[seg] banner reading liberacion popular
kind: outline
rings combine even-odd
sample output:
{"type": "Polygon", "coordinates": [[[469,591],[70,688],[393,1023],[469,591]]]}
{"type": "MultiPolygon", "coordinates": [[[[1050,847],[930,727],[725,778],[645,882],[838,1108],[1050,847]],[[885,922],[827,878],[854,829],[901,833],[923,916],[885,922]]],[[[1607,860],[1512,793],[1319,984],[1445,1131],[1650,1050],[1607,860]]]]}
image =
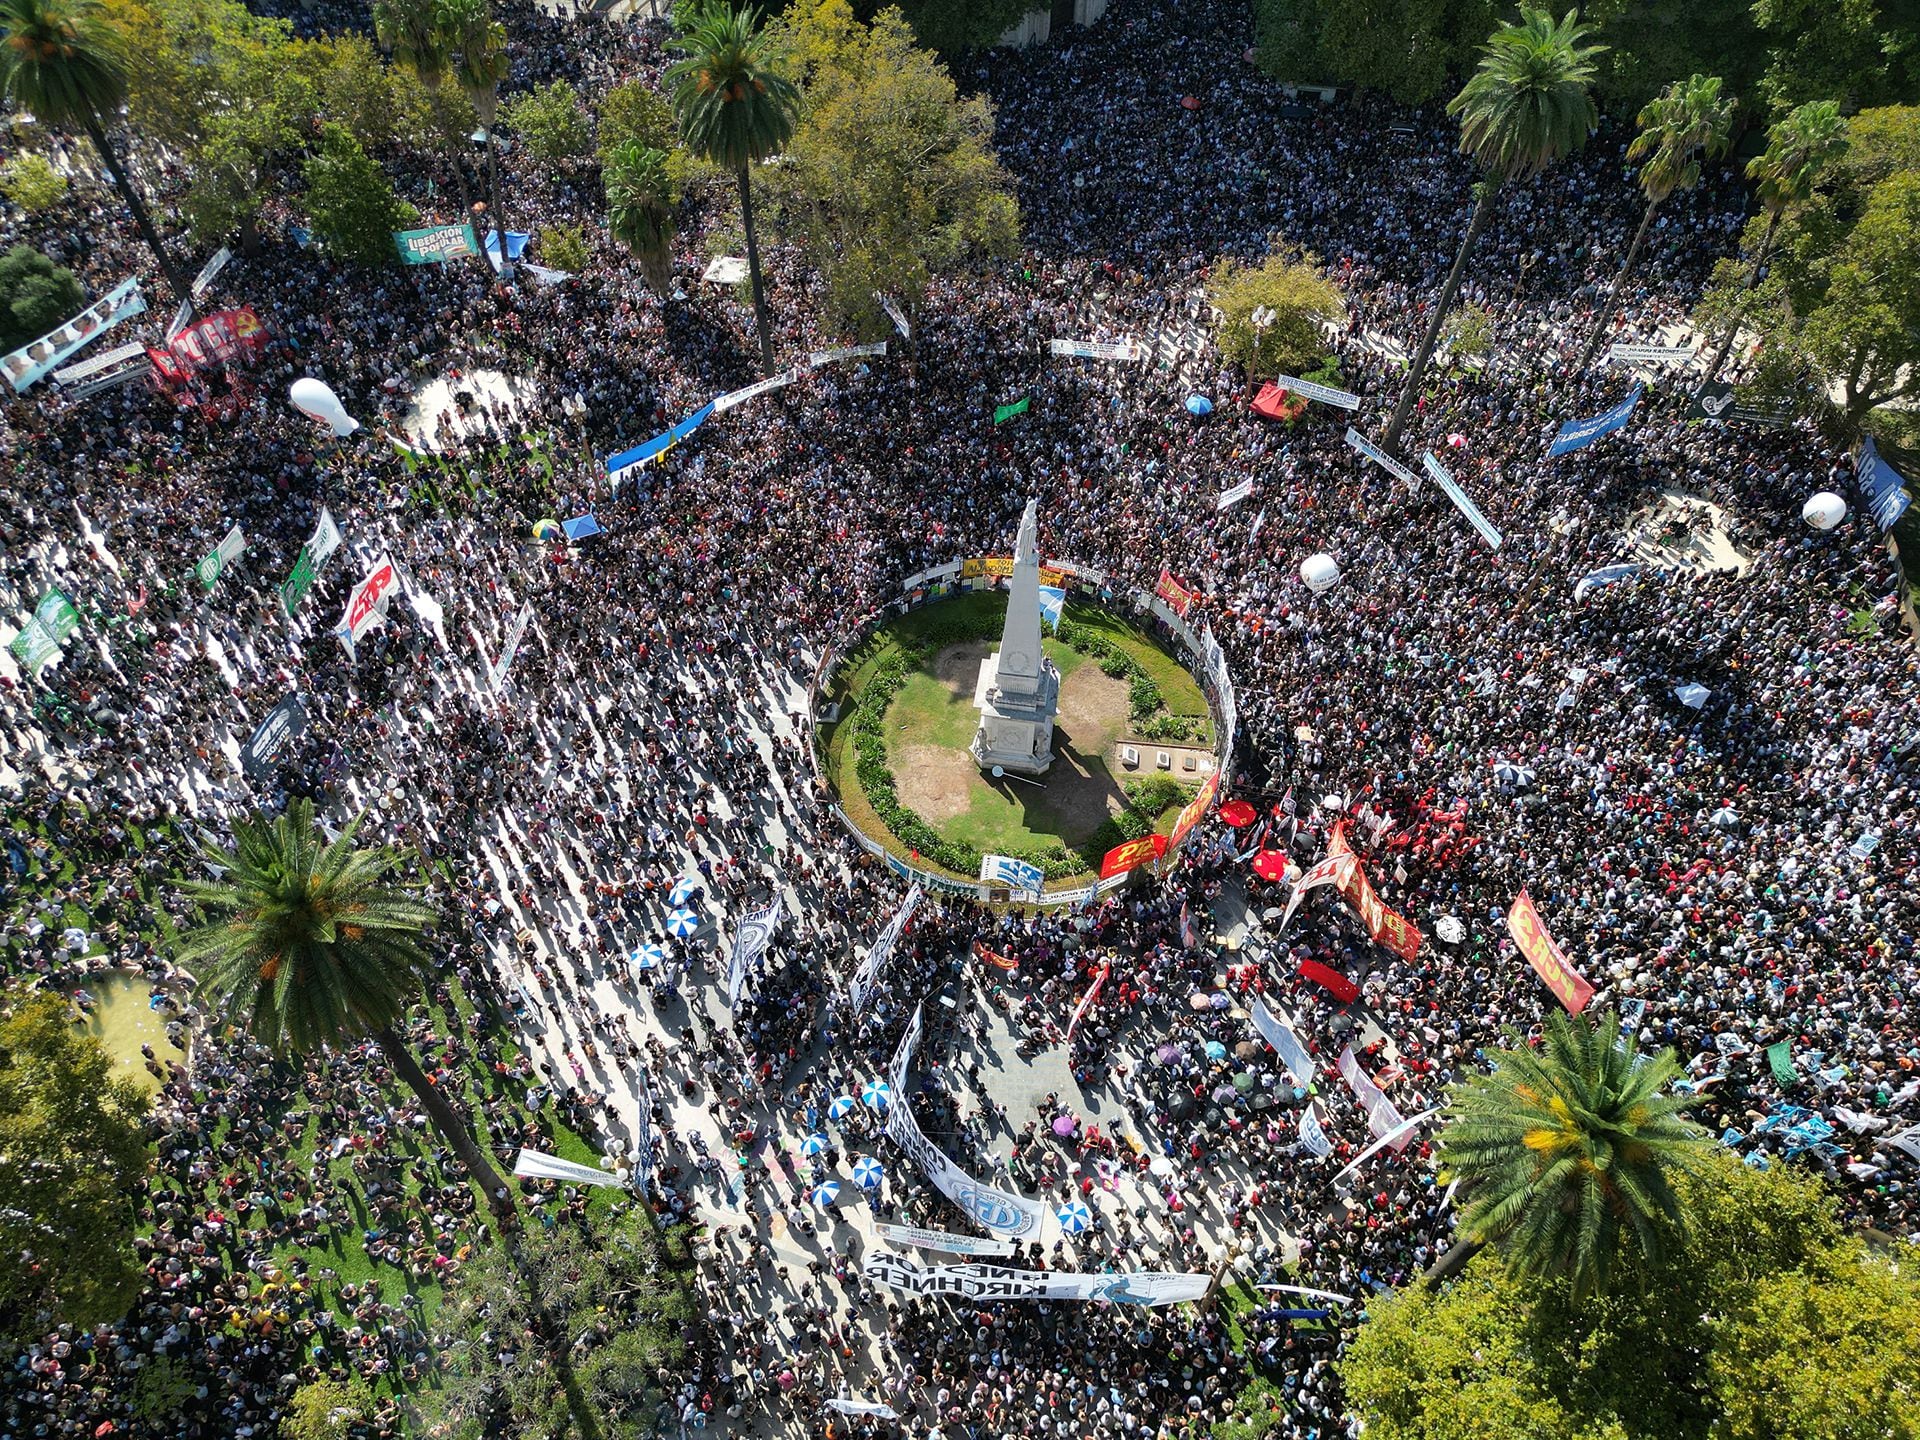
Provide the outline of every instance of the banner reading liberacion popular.
{"type": "Polygon", "coordinates": [[[1591,1000],[1595,992],[1593,986],[1575,970],[1561,949],[1548,933],[1528,892],[1523,889],[1514,901],[1507,917],[1509,932],[1529,964],[1570,1013],[1579,1013],[1591,1000]]]}
{"type": "Polygon", "coordinates": [[[1334,824],[1329,841],[1329,858],[1352,857],[1353,865],[1345,868],[1335,881],[1340,893],[1360,917],[1374,940],[1411,961],[1418,955],[1423,939],[1421,933],[1402,917],[1385,907],[1374,892],[1359,861],[1346,840],[1344,833],[1345,821],[1334,824]]]}
{"type": "Polygon", "coordinates": [[[480,250],[472,224],[460,224],[394,232],[393,238],[402,261],[408,265],[435,264],[478,255],[480,250]]]}

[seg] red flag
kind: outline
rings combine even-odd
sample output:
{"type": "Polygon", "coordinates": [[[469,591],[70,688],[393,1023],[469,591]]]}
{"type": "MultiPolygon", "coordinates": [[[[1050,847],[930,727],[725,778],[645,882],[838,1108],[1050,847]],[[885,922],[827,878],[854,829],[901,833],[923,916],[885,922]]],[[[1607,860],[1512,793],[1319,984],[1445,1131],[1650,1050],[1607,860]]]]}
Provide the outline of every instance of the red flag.
{"type": "Polygon", "coordinates": [[[1352,1003],[1360,994],[1359,987],[1343,974],[1317,961],[1303,958],[1298,967],[1299,975],[1319,985],[1344,1003],[1352,1003]]]}

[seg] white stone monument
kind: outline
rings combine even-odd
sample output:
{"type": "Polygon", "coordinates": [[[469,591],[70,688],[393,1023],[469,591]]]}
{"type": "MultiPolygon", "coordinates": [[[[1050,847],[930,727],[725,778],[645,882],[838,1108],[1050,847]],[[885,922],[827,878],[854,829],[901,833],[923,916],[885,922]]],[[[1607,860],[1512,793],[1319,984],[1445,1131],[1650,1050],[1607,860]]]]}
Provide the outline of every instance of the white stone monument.
{"type": "Polygon", "coordinates": [[[1039,555],[1037,543],[1037,501],[1029,501],[1020,526],[1008,590],[1008,605],[1002,644],[981,663],[974,702],[982,717],[970,749],[979,765],[1027,775],[1042,775],[1053,761],[1052,739],[1060,685],[1059,672],[1043,653],[1039,597],[1039,555]]]}

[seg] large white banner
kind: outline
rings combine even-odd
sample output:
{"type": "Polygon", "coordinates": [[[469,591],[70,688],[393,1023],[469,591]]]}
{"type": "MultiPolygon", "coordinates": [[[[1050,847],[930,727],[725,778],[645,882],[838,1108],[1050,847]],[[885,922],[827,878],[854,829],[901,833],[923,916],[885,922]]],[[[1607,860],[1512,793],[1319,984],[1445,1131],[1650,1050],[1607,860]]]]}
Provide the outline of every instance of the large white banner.
{"type": "Polygon", "coordinates": [[[548,1179],[614,1188],[624,1188],[624,1182],[613,1174],[522,1147],[516,1156],[513,1170],[514,1176],[548,1179]]]}
{"type": "Polygon", "coordinates": [[[1288,924],[1309,890],[1334,882],[1339,879],[1344,868],[1352,862],[1348,856],[1328,856],[1309,868],[1296,883],[1275,934],[1284,932],[1288,924]]]}
{"type": "Polygon", "coordinates": [[[500,657],[489,672],[488,685],[491,692],[499,694],[533,615],[533,606],[529,602],[523,604],[510,624],[500,657]]]}
{"type": "Polygon", "coordinates": [[[1349,427],[1345,435],[1345,443],[1362,456],[1373,461],[1417,491],[1421,488],[1421,481],[1416,473],[1394,459],[1359,433],[1356,429],[1349,427]]]}
{"type": "Polygon", "coordinates": [[[95,339],[123,321],[146,311],[148,302],[138,292],[138,279],[128,279],[83,311],[53,331],[0,358],[0,371],[16,391],[21,393],[95,339]]]}
{"type": "Polygon", "coordinates": [[[355,657],[355,646],[367,631],[383,623],[388,601],[398,581],[396,568],[388,556],[383,555],[351,594],[341,625],[336,632],[351,657],[355,657]]]}
{"type": "Polygon", "coordinates": [[[1044,882],[1044,872],[1040,867],[1014,857],[995,854],[983,854],[979,875],[981,881],[991,884],[1003,884],[1015,891],[1038,893],[1044,882]]]}
{"type": "Polygon", "coordinates": [[[1315,1069],[1309,1053],[1287,1020],[1270,1011],[1263,999],[1255,996],[1251,1016],[1254,1029],[1275,1051],[1283,1066],[1293,1077],[1296,1084],[1303,1086],[1310,1084],[1315,1077],[1315,1069]]]}
{"type": "Polygon", "coordinates": [[[918,1006],[890,1065],[889,1080],[894,1095],[887,1114],[886,1135],[919,1165],[931,1183],[983,1228],[1021,1240],[1038,1239],[1046,1211],[1043,1205],[1020,1196],[973,1180],[943,1151],[926,1138],[913,1115],[906,1084],[924,1021],[918,1006]]]}
{"type": "Polygon", "coordinates": [[[920,902],[923,892],[920,884],[914,883],[901,905],[870,949],[850,982],[851,1015],[856,1018],[864,1011],[868,997],[899,936],[920,902]]]}
{"type": "Polygon", "coordinates": [[[760,395],[789,385],[799,378],[801,372],[797,369],[790,369],[743,388],[717,397],[713,402],[714,413],[722,413],[760,395]]]}
{"type": "Polygon", "coordinates": [[[1274,383],[1290,393],[1299,395],[1306,399],[1332,405],[1352,411],[1357,409],[1361,399],[1357,395],[1280,373],[1274,377],[1274,383]]]}
{"type": "Polygon", "coordinates": [[[1403,1151],[1412,1138],[1412,1130],[1386,1095],[1361,1068],[1350,1043],[1343,1050],[1337,1064],[1338,1071],[1366,1113],[1370,1131],[1378,1138],[1392,1145],[1396,1152],[1403,1151]]]}
{"type": "Polygon", "coordinates": [[[1491,524],[1470,497],[1460,488],[1451,475],[1430,451],[1423,454],[1423,466],[1450,500],[1471,523],[1493,550],[1498,551],[1503,543],[1502,533],[1491,524]]]}
{"type": "Polygon", "coordinates": [[[858,1401],[850,1399],[833,1398],[825,1401],[826,1406],[841,1413],[864,1416],[876,1416],[880,1418],[891,1420],[898,1418],[897,1413],[893,1408],[883,1403],[858,1401]]]}
{"type": "Polygon", "coordinates": [[[1065,339],[1050,340],[1050,352],[1057,356],[1129,361],[1137,361],[1145,357],[1145,350],[1135,338],[1117,342],[1100,342],[1065,339]]]}
{"type": "Polygon", "coordinates": [[[976,1264],[923,1267],[901,1256],[869,1252],[862,1265],[862,1275],[894,1289],[920,1296],[948,1296],[973,1301],[1097,1300],[1152,1307],[1201,1300],[1211,1286],[1211,1277],[1205,1273],[1133,1272],[1118,1274],[1081,1274],[976,1264]]]}
{"type": "Polygon", "coordinates": [[[883,1238],[894,1244],[964,1255],[984,1255],[1003,1256],[1013,1253],[1017,1246],[1013,1241],[965,1236],[941,1230],[876,1222],[874,1229],[883,1238]]]}
{"type": "Polygon", "coordinates": [[[1683,363],[1693,358],[1695,352],[1693,346],[1667,346],[1617,343],[1609,346],[1607,358],[1610,363],[1644,364],[1683,363]]]}
{"type": "Polygon", "coordinates": [[[1390,1146],[1397,1152],[1404,1150],[1419,1126],[1442,1112],[1436,1107],[1404,1121],[1383,1133],[1380,1138],[1360,1153],[1334,1177],[1333,1184],[1338,1185],[1381,1149],[1390,1146]]]}
{"type": "Polygon", "coordinates": [[[883,356],[887,354],[889,342],[884,340],[866,344],[835,347],[822,351],[810,352],[809,365],[815,368],[849,359],[874,356],[883,356]]]}
{"type": "Polygon", "coordinates": [[[1216,503],[1216,512],[1223,512],[1249,497],[1253,489],[1253,480],[1249,478],[1219,494],[1216,503]]]}
{"type": "Polygon", "coordinates": [[[748,972],[767,950],[782,916],[784,896],[777,888],[773,900],[761,909],[750,912],[743,918],[735,934],[729,965],[728,984],[728,1006],[730,1010],[737,1008],[748,972]]]}

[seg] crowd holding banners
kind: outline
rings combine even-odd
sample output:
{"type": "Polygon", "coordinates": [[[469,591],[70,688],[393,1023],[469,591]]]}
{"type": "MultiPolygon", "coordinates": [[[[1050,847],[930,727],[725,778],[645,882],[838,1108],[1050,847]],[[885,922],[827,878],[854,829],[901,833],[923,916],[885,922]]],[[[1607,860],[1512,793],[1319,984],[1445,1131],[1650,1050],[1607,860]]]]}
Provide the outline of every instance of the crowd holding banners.
{"type": "Polygon", "coordinates": [[[1528,892],[1522,889],[1507,913],[1507,927],[1522,955],[1569,1013],[1580,1013],[1594,997],[1595,989],[1574,967],[1546,929],[1528,892]]]}
{"type": "Polygon", "coordinates": [[[1360,917],[1373,939],[1410,961],[1417,957],[1423,942],[1422,934],[1405,919],[1384,905],[1378,898],[1357,855],[1353,853],[1345,837],[1345,820],[1334,823],[1329,834],[1329,859],[1346,861],[1337,873],[1335,883],[1341,894],[1360,917]]]}
{"type": "Polygon", "coordinates": [[[75,353],[117,325],[146,312],[147,304],[137,278],[124,280],[95,303],[53,331],[0,358],[0,369],[16,392],[21,394],[75,353]]]}

